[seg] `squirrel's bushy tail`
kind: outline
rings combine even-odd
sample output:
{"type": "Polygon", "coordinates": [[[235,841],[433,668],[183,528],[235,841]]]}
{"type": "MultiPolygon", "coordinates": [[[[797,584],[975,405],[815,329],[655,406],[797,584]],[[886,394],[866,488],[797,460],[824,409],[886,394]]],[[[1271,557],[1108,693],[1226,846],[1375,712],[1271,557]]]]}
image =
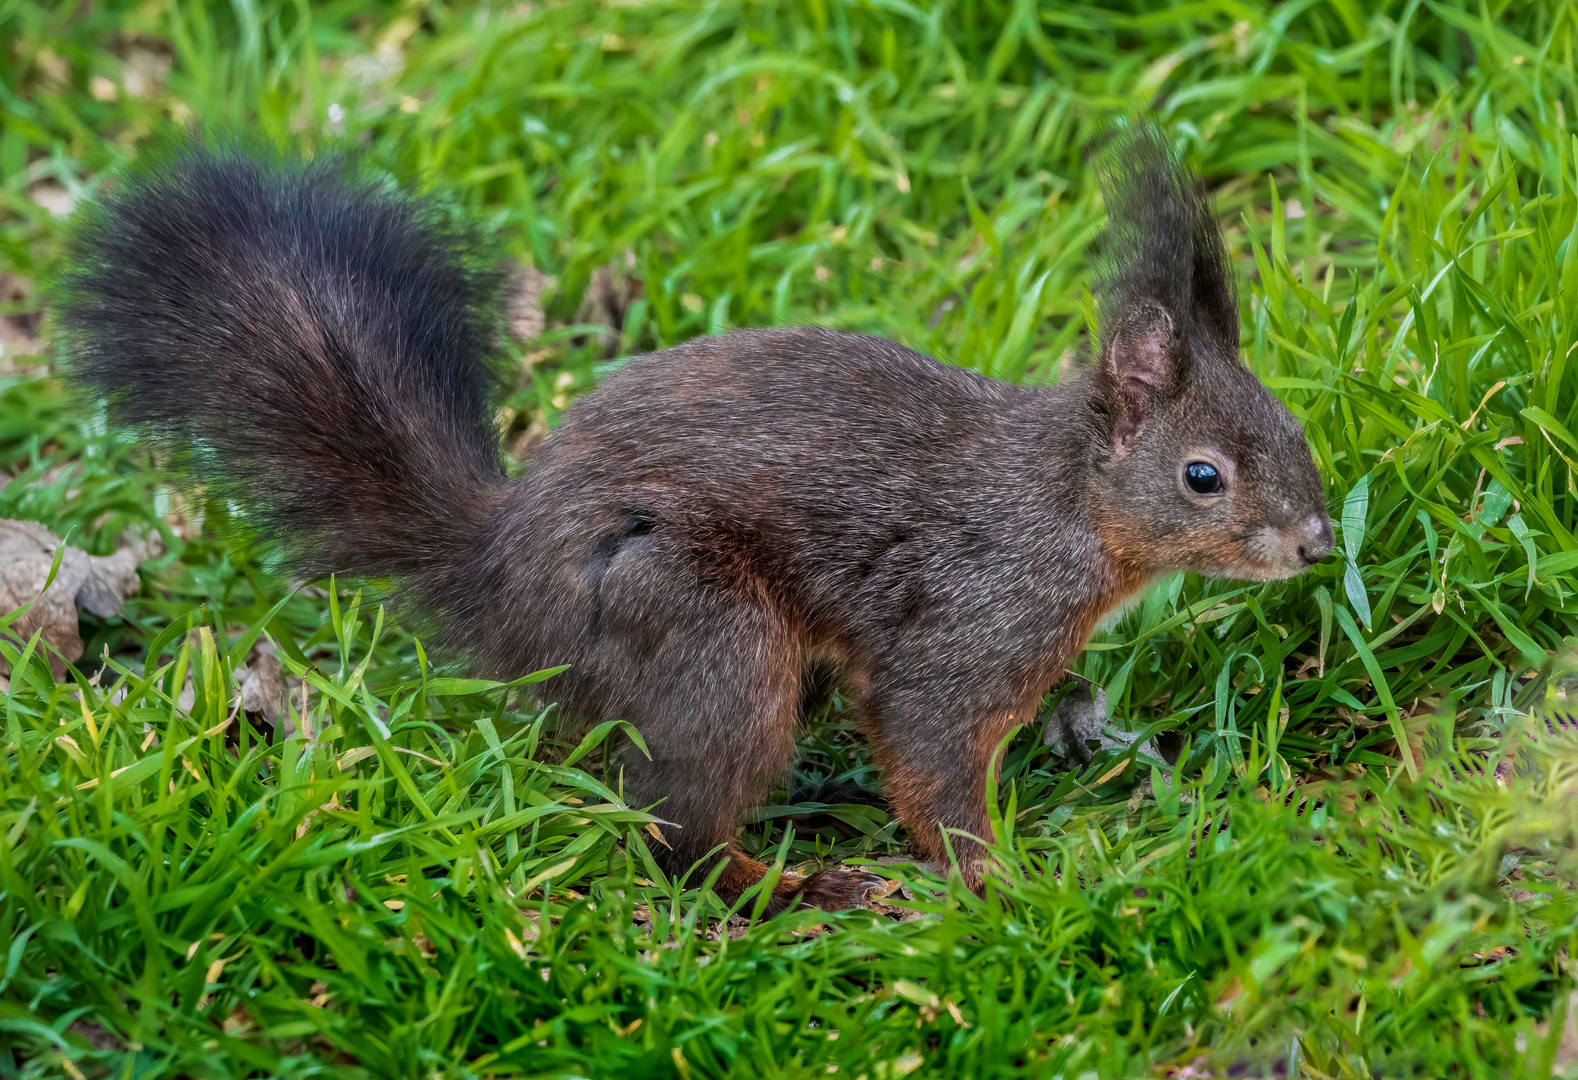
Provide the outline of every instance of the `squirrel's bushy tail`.
{"type": "Polygon", "coordinates": [[[500,273],[468,255],[474,246],[430,204],[354,178],[337,160],[300,161],[249,148],[207,149],[190,140],[140,162],[85,212],[69,243],[70,271],[56,290],[69,375],[105,398],[112,422],[145,424],[211,488],[237,502],[251,528],[282,545],[292,569],[309,576],[337,573],[405,579],[403,594],[427,609],[451,607],[458,580],[484,538],[503,487],[498,438],[490,416],[487,353],[495,345],[500,273]]]}

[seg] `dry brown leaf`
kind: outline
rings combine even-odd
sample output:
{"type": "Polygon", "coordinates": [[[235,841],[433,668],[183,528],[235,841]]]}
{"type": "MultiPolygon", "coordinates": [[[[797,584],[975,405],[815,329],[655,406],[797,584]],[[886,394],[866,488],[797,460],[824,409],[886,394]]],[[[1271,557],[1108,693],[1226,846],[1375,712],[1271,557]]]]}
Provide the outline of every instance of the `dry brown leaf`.
{"type": "Polygon", "coordinates": [[[28,191],[33,202],[55,218],[63,218],[69,215],[74,204],[76,197],[57,182],[50,180],[36,182],[28,191]]]}
{"type": "Polygon", "coordinates": [[[294,736],[294,725],[289,719],[286,705],[292,688],[284,675],[281,663],[274,651],[273,643],[261,638],[252,645],[245,663],[236,667],[234,673],[239,688],[242,709],[249,714],[255,714],[265,721],[277,725],[285,717],[282,737],[287,738],[294,736]]]}
{"type": "MultiPolygon", "coordinates": [[[[1572,1075],[1569,1071],[1574,1065],[1578,1065],[1578,991],[1573,991],[1569,996],[1557,1050],[1552,1063],[1554,1075],[1572,1075]]],[[[1533,1027],[1532,1040],[1543,1045],[1550,1037],[1550,1019],[1546,1019],[1533,1027]]],[[[1527,1051],[1529,1037],[1519,1033],[1517,1046],[1520,1051],[1527,1051]]]]}
{"type": "Polygon", "coordinates": [[[750,921],[742,914],[737,913],[730,916],[726,927],[719,920],[709,919],[703,936],[707,942],[718,942],[726,936],[730,940],[736,940],[742,937],[750,928],[750,921]]]}
{"type": "Polygon", "coordinates": [[[68,1035],[80,1036],[92,1049],[102,1052],[120,1050],[124,1045],[118,1035],[93,1019],[78,1019],[67,1028],[68,1035]]]}
{"type": "Polygon", "coordinates": [[[542,302],[550,278],[534,267],[520,267],[516,264],[511,271],[512,282],[506,308],[509,332],[514,339],[522,343],[530,343],[539,339],[547,327],[542,302]]]}
{"type": "MultiPolygon", "coordinates": [[[[1108,724],[1107,700],[1103,688],[1077,678],[1075,689],[1064,695],[1046,718],[1042,742],[1058,756],[1081,765],[1089,764],[1098,750],[1124,751],[1138,739],[1136,734],[1124,732],[1108,724]]],[[[1160,759],[1161,755],[1153,740],[1148,740],[1139,747],[1141,753],[1160,759]]],[[[1099,782],[1104,782],[1123,770],[1124,763],[1099,782]]]]}
{"type": "MultiPolygon", "coordinates": [[[[301,679],[285,674],[271,641],[260,638],[251,647],[244,662],[235,666],[233,673],[239,696],[240,707],[255,722],[259,721],[277,729],[279,740],[297,736],[297,723],[288,706],[304,685],[301,679]]],[[[177,709],[188,714],[195,703],[195,686],[190,668],[176,700],[177,709]]],[[[195,652],[201,648],[201,636],[206,630],[199,629],[188,632],[186,642],[195,652]]],[[[242,627],[230,627],[230,634],[245,632],[242,627]]],[[[368,754],[375,753],[371,748],[365,748],[368,754]]],[[[117,703],[121,699],[112,697],[112,701],[117,703]]]]}
{"type": "Polygon", "coordinates": [[[603,352],[606,357],[614,356],[619,350],[626,315],[631,304],[644,293],[644,284],[634,273],[636,262],[634,251],[626,251],[623,261],[615,260],[594,270],[574,320],[580,324],[598,324],[607,328],[603,352]]]}
{"type": "Polygon", "coordinates": [[[125,53],[122,70],[122,83],[127,95],[133,98],[147,100],[162,94],[172,63],[169,45],[153,39],[139,38],[131,42],[125,53]]]}
{"type": "Polygon", "coordinates": [[[166,525],[184,541],[191,541],[201,534],[205,517],[205,511],[202,501],[178,490],[170,490],[169,495],[169,509],[163,518],[166,525]]]}
{"type": "Polygon", "coordinates": [[[0,274],[0,330],[0,372],[15,373],[24,369],[15,362],[21,358],[37,358],[44,350],[36,337],[41,317],[37,311],[26,311],[33,293],[30,283],[12,274],[0,274]]]}
{"type": "Polygon", "coordinates": [[[236,1006],[223,1022],[222,1027],[226,1035],[234,1039],[244,1038],[253,1033],[257,1026],[257,1022],[244,1006],[236,1006]]]}
{"type": "MultiPolygon", "coordinates": [[[[157,534],[126,542],[111,556],[93,556],[67,545],[55,580],[41,597],[60,539],[36,522],[0,519],[0,611],[10,612],[37,598],[31,609],[11,627],[10,636],[24,640],[40,629],[44,640],[60,652],[48,658],[57,679],[64,675],[66,661],[74,662],[82,656],[83,644],[78,631],[78,605],[101,618],[122,613],[125,598],[136,593],[139,583],[137,568],[145,561],[163,552],[163,543],[157,534]]],[[[9,675],[9,668],[0,660],[0,670],[9,675]]]]}

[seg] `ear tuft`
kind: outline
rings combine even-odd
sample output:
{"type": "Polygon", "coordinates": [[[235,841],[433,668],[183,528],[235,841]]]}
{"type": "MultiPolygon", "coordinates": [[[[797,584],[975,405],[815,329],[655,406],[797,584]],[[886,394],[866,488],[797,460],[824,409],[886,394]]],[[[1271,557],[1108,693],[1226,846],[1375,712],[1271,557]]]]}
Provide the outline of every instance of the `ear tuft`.
{"type": "Polygon", "coordinates": [[[1218,220],[1201,185],[1155,123],[1141,120],[1114,132],[1094,163],[1108,219],[1093,289],[1099,306],[1098,325],[1109,335],[1113,324],[1122,324],[1137,305],[1150,301],[1159,304],[1176,321],[1175,334],[1202,348],[1205,355],[1238,359],[1239,317],[1232,275],[1218,220]]]}

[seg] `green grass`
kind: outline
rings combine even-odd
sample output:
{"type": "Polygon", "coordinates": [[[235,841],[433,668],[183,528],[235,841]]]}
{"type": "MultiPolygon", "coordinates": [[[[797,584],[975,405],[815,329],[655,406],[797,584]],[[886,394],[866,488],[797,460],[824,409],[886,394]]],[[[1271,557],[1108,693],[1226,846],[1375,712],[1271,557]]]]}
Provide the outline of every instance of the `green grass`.
{"type": "MultiPolygon", "coordinates": [[[[531,691],[458,683],[354,591],[300,592],[224,540],[225,507],[149,567],[123,618],[83,617],[84,661],[58,685],[37,645],[0,643],[8,666],[0,812],[0,1076],[985,1076],[1222,1074],[1540,1076],[1577,1066],[1567,1013],[1578,934],[1571,798],[1578,739],[1524,715],[1558,706],[1578,617],[1578,139],[1578,8],[1545,0],[1144,4],[906,3],[535,5],[516,8],[177,3],[0,4],[0,269],[39,282],[56,269],[60,225],[38,198],[86,191],[146,135],[193,116],[315,146],[354,139],[391,175],[442,191],[494,226],[512,254],[550,276],[544,339],[511,350],[510,439],[530,441],[617,356],[732,326],[812,321],[868,330],[1012,380],[1047,381],[1084,330],[1089,243],[1102,221],[1087,158],[1107,117],[1151,105],[1215,188],[1240,272],[1248,360],[1304,420],[1339,521],[1339,557],[1289,584],[1165,581],[1079,659],[1078,671],[1105,686],[1117,727],[1162,733],[1170,765],[1108,754],[1070,771],[1027,729],[1006,748],[998,839],[1006,868],[983,900],[908,870],[919,918],[802,913],[709,937],[724,909],[694,881],[666,882],[649,863],[647,816],[605,786],[601,730],[581,745],[554,732],[531,691]],[[262,631],[309,684],[298,735],[269,742],[238,716],[232,670],[262,631]],[[615,262],[642,284],[614,333],[577,322],[593,271],[615,262]]],[[[158,522],[170,496],[135,443],[108,435],[44,373],[13,367],[0,384],[0,517],[32,517],[102,554],[128,526],[158,522]]],[[[790,863],[903,856],[903,839],[878,806],[793,803],[791,793],[830,780],[875,790],[878,779],[838,701],[805,735],[792,786],[747,829],[747,845],[790,863]]]]}

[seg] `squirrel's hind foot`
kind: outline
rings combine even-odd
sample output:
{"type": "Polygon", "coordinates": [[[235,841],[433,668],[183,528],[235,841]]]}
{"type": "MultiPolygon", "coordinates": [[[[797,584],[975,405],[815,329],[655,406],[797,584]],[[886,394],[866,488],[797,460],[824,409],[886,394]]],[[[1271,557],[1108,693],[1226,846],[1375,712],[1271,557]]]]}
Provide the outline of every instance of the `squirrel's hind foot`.
{"type": "Polygon", "coordinates": [[[826,911],[838,911],[866,907],[868,903],[886,897],[897,887],[897,883],[866,871],[842,867],[836,867],[820,871],[801,880],[792,894],[786,898],[789,902],[785,908],[811,907],[826,911]]]}
{"type": "MultiPolygon", "coordinates": [[[[832,912],[864,907],[891,894],[899,887],[899,882],[862,870],[835,865],[807,876],[786,870],[777,880],[764,914],[770,917],[792,910],[808,907],[832,912]]],[[[768,869],[763,863],[732,849],[728,855],[729,863],[713,887],[718,897],[732,904],[747,890],[761,882],[768,869]]]]}

